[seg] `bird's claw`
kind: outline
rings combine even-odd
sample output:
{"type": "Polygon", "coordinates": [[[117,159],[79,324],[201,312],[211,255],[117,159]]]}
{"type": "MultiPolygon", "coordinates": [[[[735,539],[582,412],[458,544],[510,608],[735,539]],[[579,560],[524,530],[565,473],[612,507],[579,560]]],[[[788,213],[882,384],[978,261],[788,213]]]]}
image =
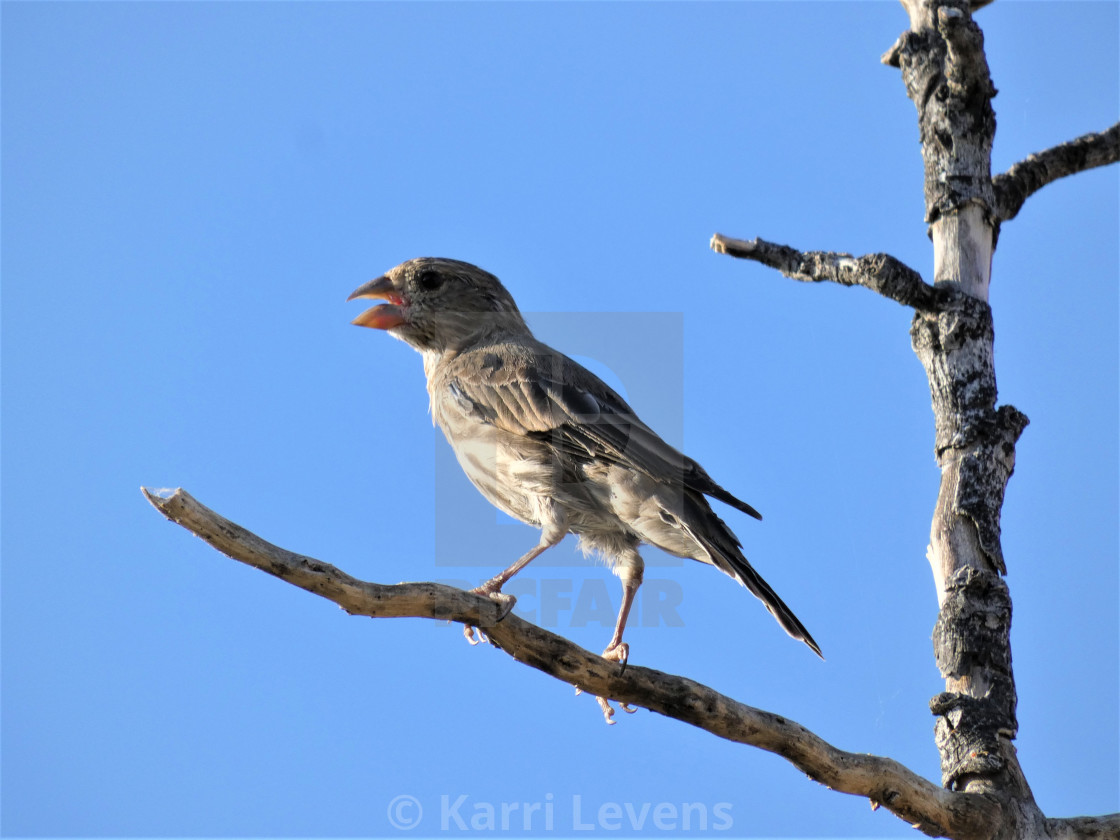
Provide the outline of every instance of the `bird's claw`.
{"type": "Polygon", "coordinates": [[[601,697],[595,697],[602,710],[604,717],[604,722],[608,725],[613,725],[617,722],[613,719],[615,712],[608,701],[601,697]]]}
{"type": "MultiPolygon", "coordinates": [[[[602,710],[604,715],[604,720],[607,725],[613,725],[617,722],[614,719],[615,710],[607,699],[600,697],[595,697],[602,710]]],[[[632,714],[636,712],[638,708],[629,706],[627,703],[619,702],[619,708],[627,714],[632,714]]]]}
{"type": "MultiPolygon", "coordinates": [[[[499,607],[499,614],[495,620],[495,624],[502,621],[509,615],[516,603],[516,597],[502,592],[496,587],[492,588],[485,584],[470,590],[471,593],[487,597],[499,607]]],[[[473,626],[465,625],[463,632],[467,642],[473,646],[483,642],[489,642],[488,638],[482,630],[473,626]]]]}
{"type": "Polygon", "coordinates": [[[470,645],[474,646],[489,640],[483,631],[470,625],[465,625],[463,629],[463,633],[466,640],[470,645]],[[477,631],[477,639],[475,635],[477,631]]]}
{"type": "Polygon", "coordinates": [[[516,597],[502,592],[497,592],[489,595],[490,599],[498,605],[501,611],[495,623],[502,621],[509,615],[516,603],[516,597]]]}
{"type": "Polygon", "coordinates": [[[516,597],[512,595],[502,592],[496,588],[491,589],[484,585],[470,590],[471,593],[487,597],[499,607],[500,612],[494,623],[498,623],[508,616],[516,604],[516,597]]]}
{"type": "MultiPolygon", "coordinates": [[[[620,663],[621,667],[620,674],[625,670],[629,654],[629,646],[625,643],[620,643],[609,646],[601,655],[606,659],[620,663]]],[[[607,725],[613,725],[617,722],[614,719],[615,710],[607,699],[596,695],[596,700],[603,712],[604,720],[607,725]]],[[[638,709],[624,702],[619,702],[619,708],[627,714],[633,714],[638,709]]],[[[576,696],[580,695],[584,691],[576,685],[576,696]]]]}
{"type": "Polygon", "coordinates": [[[628,662],[629,652],[629,647],[627,643],[620,643],[616,645],[610,646],[602,653],[603,658],[613,661],[618,662],[620,666],[619,674],[624,673],[628,662]]]}
{"type": "MultiPolygon", "coordinates": [[[[607,725],[613,725],[617,722],[614,719],[615,709],[610,705],[610,701],[604,697],[594,696],[603,713],[604,720],[607,725]]],[[[616,701],[622,711],[628,714],[632,714],[637,711],[637,707],[633,707],[624,702],[616,701]]],[[[583,689],[575,685],[575,693],[577,697],[583,693],[583,689]]]]}

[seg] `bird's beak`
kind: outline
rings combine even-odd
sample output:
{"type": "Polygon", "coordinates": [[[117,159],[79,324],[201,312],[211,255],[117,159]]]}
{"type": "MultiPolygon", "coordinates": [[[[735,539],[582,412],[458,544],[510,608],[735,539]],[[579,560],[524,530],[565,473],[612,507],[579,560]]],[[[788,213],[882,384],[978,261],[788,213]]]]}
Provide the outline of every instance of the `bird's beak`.
{"type": "Polygon", "coordinates": [[[406,322],[403,310],[405,302],[388,276],[381,276],[359,287],[348,297],[348,301],[361,298],[384,299],[389,302],[367,309],[351,322],[355,325],[385,330],[391,329],[406,322]]]}

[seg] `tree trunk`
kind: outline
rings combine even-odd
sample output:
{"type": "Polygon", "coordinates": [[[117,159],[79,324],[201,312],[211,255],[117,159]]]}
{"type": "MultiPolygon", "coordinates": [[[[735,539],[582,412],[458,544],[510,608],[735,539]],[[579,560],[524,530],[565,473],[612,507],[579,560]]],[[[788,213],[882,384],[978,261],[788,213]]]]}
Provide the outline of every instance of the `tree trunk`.
{"type": "Polygon", "coordinates": [[[983,49],[983,34],[971,19],[968,1],[906,0],[912,28],[900,40],[896,54],[908,94],[917,107],[924,164],[926,217],[934,249],[934,285],[957,291],[952,304],[940,311],[916,313],[911,327],[912,346],[927,372],[935,419],[935,453],[942,474],[928,551],[940,609],[933,635],[936,662],[945,680],[945,691],[931,701],[944,784],[954,790],[990,794],[1001,800],[1006,820],[999,836],[1028,837],[1043,834],[1043,819],[1020,768],[1012,740],[1017,733],[1016,696],[1010,653],[1011,598],[1001,575],[1007,571],[1000,543],[1000,516],[1006,483],[1014,468],[1015,444],[1028,419],[1011,406],[996,407],[993,316],[987,302],[992,258],[998,224],[990,161],[996,122],[990,99],[995,95],[983,49]]]}

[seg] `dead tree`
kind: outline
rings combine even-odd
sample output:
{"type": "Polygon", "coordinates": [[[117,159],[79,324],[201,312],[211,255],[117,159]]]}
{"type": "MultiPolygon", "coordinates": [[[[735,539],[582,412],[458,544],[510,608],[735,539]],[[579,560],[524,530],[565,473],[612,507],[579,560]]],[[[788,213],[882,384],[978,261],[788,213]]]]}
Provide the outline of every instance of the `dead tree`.
{"type": "Polygon", "coordinates": [[[787,718],[747,706],[686,678],[636,666],[624,669],[512,614],[498,622],[499,608],[489,599],[434,583],[383,585],[359,581],[331,565],[275,547],[203,506],[183,491],[144,494],[159,511],[231,557],[337,603],[352,615],[428,617],[485,628],[492,643],[516,659],[592,694],[673,717],[724,738],[775,752],[829,788],[870,799],[929,835],[966,840],[1028,838],[1120,838],[1120,816],[1049,818],[1037,807],[1012,745],[1017,732],[1016,697],[1009,640],[1011,606],[1000,539],[1000,517],[1005,487],[1014,467],[1016,441],[1029,421],[1011,405],[998,406],[993,354],[993,317],[988,302],[991,263],[1001,224],[1012,219],[1030,195],[1053,180],[1120,159],[1120,124],[1030,156],[994,178],[989,168],[995,127],[992,85],[979,28],[972,19],[969,0],[903,0],[911,25],[882,60],[900,71],[907,93],[917,108],[925,175],[925,218],[934,250],[933,283],[886,253],[858,257],[714,235],[710,246],[719,253],[760,262],[796,280],[863,286],[914,310],[910,341],[927,374],[933,406],[935,453],[942,474],[927,551],[940,608],[934,634],[936,662],[945,680],[945,691],[932,699],[943,784],[935,785],[888,758],[844,752],[787,718]]]}

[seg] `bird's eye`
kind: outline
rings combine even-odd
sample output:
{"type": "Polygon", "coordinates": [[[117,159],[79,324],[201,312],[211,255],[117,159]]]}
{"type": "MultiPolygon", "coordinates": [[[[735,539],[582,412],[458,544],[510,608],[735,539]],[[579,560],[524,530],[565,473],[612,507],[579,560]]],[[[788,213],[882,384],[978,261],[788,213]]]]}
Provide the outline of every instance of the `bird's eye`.
{"type": "Polygon", "coordinates": [[[419,287],[426,291],[433,291],[442,285],[444,278],[439,272],[431,271],[425,271],[418,276],[417,281],[419,287]]]}

